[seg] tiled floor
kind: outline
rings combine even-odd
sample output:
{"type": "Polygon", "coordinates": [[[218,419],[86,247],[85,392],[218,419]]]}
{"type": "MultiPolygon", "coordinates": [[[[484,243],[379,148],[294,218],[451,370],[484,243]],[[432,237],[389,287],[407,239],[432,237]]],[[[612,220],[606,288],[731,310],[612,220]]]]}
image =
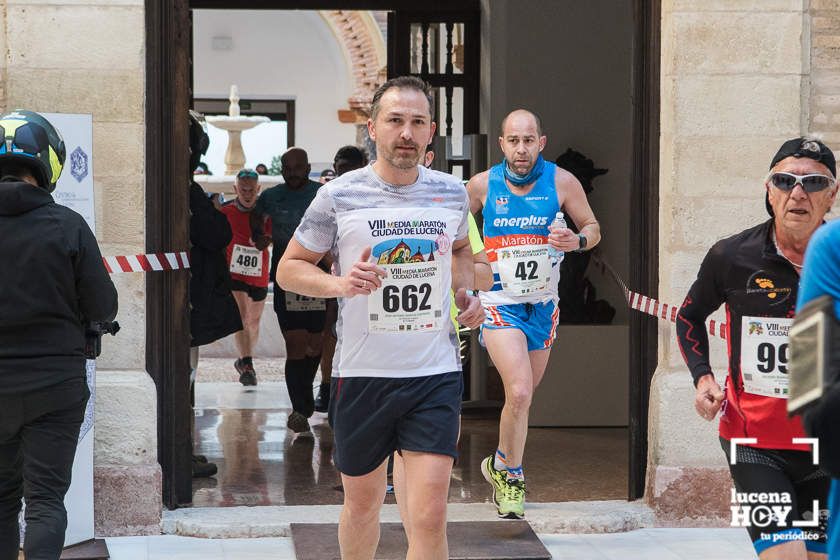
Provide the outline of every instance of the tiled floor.
{"type": "MultiPolygon", "coordinates": [[[[261,382],[258,386],[246,388],[235,382],[199,382],[196,386],[196,432],[197,452],[204,454],[220,468],[216,477],[195,480],[193,506],[291,505],[341,504],[343,497],[339,489],[340,478],[331,461],[332,437],[325,415],[317,413],[311,420],[315,439],[295,439],[285,426],[290,403],[283,382],[261,382]]],[[[524,463],[529,483],[529,500],[533,502],[626,499],[628,450],[626,429],[546,429],[530,429],[524,463]]],[[[498,419],[464,415],[459,460],[453,471],[450,502],[482,502],[488,500],[488,488],[478,468],[481,459],[493,451],[497,442],[498,419]]]]}
{"type": "MultiPolygon", "coordinates": [[[[756,558],[745,531],[738,529],[644,529],[627,533],[588,535],[539,535],[554,559],[587,560],[751,560],[756,558]]],[[[170,536],[128,537],[107,539],[112,560],[232,560],[236,559],[259,560],[294,560],[294,553],[290,539],[236,539],[212,540],[170,536]]]]}

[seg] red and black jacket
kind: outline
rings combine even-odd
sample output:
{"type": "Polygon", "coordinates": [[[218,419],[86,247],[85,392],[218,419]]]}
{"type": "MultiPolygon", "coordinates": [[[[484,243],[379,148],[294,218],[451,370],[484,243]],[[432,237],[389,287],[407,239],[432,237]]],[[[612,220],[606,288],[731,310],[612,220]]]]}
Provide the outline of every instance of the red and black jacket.
{"type": "Polygon", "coordinates": [[[709,342],[705,324],[707,317],[723,304],[726,311],[726,343],[728,347],[728,374],[725,391],[726,397],[720,420],[720,436],[726,439],[752,437],[759,439],[753,447],[776,449],[792,449],[810,451],[809,446],[793,444],[791,438],[806,437],[799,417],[788,419],[785,399],[745,393],[741,373],[741,329],[743,316],[790,318],[795,314],[799,277],[794,267],[777,252],[772,235],[773,219],[718,242],[709,251],[702,263],[697,277],[684,301],[677,318],[677,340],[695,383],[700,377],[713,372],[709,360],[709,342]]]}

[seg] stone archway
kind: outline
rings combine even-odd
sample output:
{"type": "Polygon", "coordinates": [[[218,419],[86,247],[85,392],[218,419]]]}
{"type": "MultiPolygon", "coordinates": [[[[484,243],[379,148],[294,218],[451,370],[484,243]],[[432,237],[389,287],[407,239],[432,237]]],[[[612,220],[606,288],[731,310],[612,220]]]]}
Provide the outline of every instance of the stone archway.
{"type": "Polygon", "coordinates": [[[338,117],[341,122],[356,124],[364,124],[367,119],[373,94],[378,86],[385,81],[387,66],[385,42],[383,34],[384,15],[367,11],[337,10],[321,10],[320,14],[330,27],[346,54],[354,82],[354,92],[348,99],[348,109],[339,110],[338,117]]]}

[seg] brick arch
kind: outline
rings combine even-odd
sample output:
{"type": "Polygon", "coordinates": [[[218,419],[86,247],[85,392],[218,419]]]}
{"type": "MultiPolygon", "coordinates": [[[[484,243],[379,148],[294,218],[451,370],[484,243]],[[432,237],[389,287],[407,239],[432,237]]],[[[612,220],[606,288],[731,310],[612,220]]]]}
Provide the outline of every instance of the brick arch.
{"type": "MultiPolygon", "coordinates": [[[[380,22],[370,11],[328,10],[321,10],[320,14],[330,27],[344,50],[349,62],[355,90],[348,100],[350,112],[354,113],[356,122],[364,122],[368,115],[373,94],[377,87],[386,80],[386,51],[380,22]]],[[[339,115],[342,121],[349,121],[353,115],[342,115],[345,111],[340,111],[339,115]]]]}

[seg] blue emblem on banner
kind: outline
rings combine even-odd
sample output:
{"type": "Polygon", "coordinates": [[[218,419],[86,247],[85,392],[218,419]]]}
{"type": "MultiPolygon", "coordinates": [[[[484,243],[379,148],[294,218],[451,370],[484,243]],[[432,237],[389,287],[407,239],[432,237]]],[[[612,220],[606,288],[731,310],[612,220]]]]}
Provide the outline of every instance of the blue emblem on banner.
{"type": "Polygon", "coordinates": [[[79,183],[87,176],[89,171],[88,156],[79,146],[70,154],[70,160],[71,164],[70,169],[72,175],[79,183]]]}

